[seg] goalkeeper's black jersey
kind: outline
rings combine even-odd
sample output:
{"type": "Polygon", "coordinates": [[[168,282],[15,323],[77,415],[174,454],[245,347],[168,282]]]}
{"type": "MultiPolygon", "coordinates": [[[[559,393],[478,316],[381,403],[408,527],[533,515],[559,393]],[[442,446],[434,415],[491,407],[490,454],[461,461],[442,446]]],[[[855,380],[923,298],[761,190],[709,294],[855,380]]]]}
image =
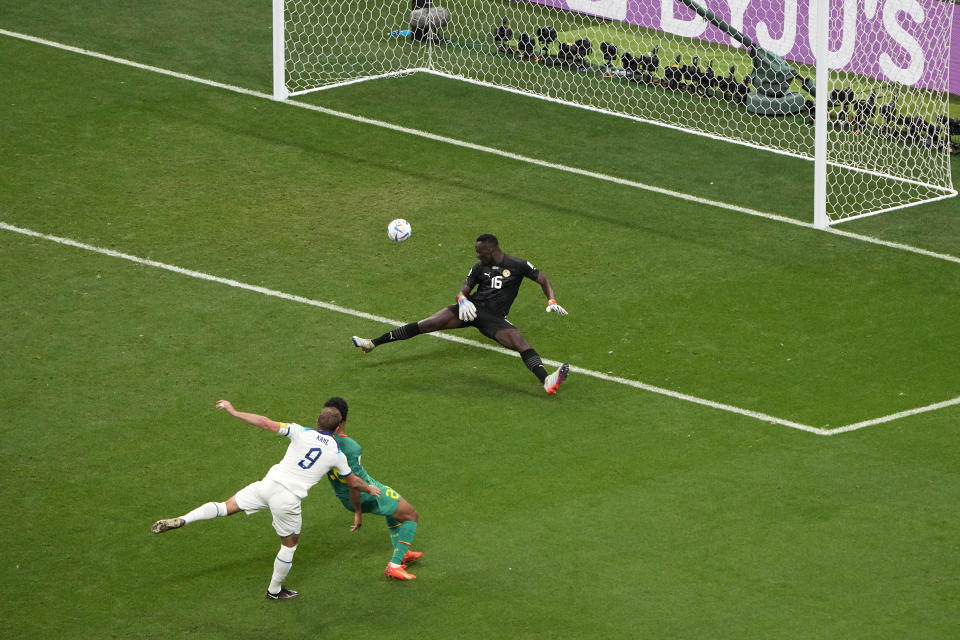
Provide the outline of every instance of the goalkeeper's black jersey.
{"type": "Polygon", "coordinates": [[[506,317],[512,304],[516,297],[524,277],[536,281],[540,272],[530,262],[505,254],[503,258],[498,264],[485,265],[481,262],[476,263],[468,274],[465,284],[471,289],[478,287],[468,297],[477,307],[502,317],[506,317]]]}

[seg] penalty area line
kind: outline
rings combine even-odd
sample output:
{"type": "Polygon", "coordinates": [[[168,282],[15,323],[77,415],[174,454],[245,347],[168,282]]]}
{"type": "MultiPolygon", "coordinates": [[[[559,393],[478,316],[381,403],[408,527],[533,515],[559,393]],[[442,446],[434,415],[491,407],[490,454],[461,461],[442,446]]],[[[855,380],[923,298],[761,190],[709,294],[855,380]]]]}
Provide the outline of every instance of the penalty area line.
{"type": "MultiPolygon", "coordinates": [[[[819,428],[736,406],[711,400],[629,379],[571,365],[570,370],[575,373],[665,396],[683,401],[822,436],[830,436],[849,432],[911,416],[960,405],[960,397],[834,428],[819,428]]],[[[0,229],[107,256],[112,257],[194,278],[224,285],[388,325],[397,327],[404,322],[337,305],[201,272],[93,245],[16,226],[0,221],[0,229]]],[[[514,357],[520,357],[517,353],[499,346],[488,344],[442,332],[426,334],[429,336],[514,357]]],[[[544,359],[544,364],[556,367],[562,365],[560,361],[544,359]]]]}
{"type": "MultiPolygon", "coordinates": [[[[400,326],[403,322],[341,306],[287,293],[157,261],[106,248],[98,247],[67,238],[52,235],[16,226],[0,221],[0,229],[115,258],[197,279],[208,281],[289,301],[295,302],[393,326],[400,326]]],[[[572,372],[666,396],[762,421],[820,435],[830,435],[831,431],[726,404],[713,401],[651,385],[641,382],[571,365],[572,372]]],[[[517,353],[499,346],[491,345],[441,332],[426,335],[519,358],[517,353]]],[[[557,367],[563,363],[545,358],[544,364],[557,367]]]]}
{"type": "Polygon", "coordinates": [[[960,397],[956,397],[948,400],[891,414],[868,420],[830,429],[825,429],[823,435],[834,435],[849,432],[899,419],[933,411],[957,405],[960,405],[960,397]]]}

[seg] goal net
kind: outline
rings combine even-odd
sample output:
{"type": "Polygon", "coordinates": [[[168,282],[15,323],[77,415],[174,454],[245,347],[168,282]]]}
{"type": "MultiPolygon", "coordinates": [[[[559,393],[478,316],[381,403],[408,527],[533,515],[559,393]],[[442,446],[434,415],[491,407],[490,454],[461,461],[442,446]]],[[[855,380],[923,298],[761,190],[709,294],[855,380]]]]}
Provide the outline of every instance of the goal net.
{"type": "Polygon", "coordinates": [[[274,0],[274,93],[277,100],[367,79],[425,71],[797,157],[821,160],[827,186],[821,203],[827,225],[955,195],[950,176],[951,122],[947,113],[952,3],[939,0],[367,0],[274,0]],[[817,66],[818,4],[827,8],[826,61],[817,66]],[[819,146],[815,128],[818,104],[826,113],[819,146]],[[825,79],[819,102],[816,97],[818,69],[825,79]]]}

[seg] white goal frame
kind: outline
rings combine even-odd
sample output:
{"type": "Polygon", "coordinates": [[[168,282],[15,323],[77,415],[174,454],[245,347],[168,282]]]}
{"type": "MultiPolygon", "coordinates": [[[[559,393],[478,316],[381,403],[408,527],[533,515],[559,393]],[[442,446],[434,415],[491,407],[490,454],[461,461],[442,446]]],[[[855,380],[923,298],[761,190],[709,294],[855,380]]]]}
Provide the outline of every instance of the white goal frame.
{"type": "MultiPolygon", "coordinates": [[[[370,80],[417,73],[427,73],[616,116],[776,153],[813,161],[814,176],[813,201],[813,227],[824,229],[836,224],[957,196],[950,177],[949,156],[945,156],[947,180],[938,183],[916,180],[830,160],[829,115],[830,78],[828,20],[817,20],[813,50],[815,58],[815,106],[813,122],[814,142],[813,155],[772,147],[689,128],[676,124],[564,99],[534,91],[445,71],[434,65],[434,45],[428,42],[419,46],[420,56],[408,66],[383,72],[339,79],[317,86],[292,89],[288,86],[287,27],[287,6],[298,0],[272,0],[273,72],[273,98],[279,101],[314,92],[370,80]],[[906,202],[901,202],[832,220],[828,212],[828,171],[831,167],[837,169],[915,185],[928,194],[906,202]]],[[[829,15],[832,0],[809,0],[810,8],[820,16],[829,15]]],[[[445,0],[444,5],[456,10],[456,0],[445,0]]],[[[949,65],[949,40],[946,57],[941,63],[949,65]]],[[[878,0],[889,2],[898,2],[910,0],[878,0]]],[[[946,114],[946,93],[944,93],[944,113],[946,114]]],[[[526,0],[546,4],[544,0],[526,0]]],[[[390,0],[393,5],[404,0],[390,0]]],[[[356,0],[343,0],[347,4],[356,0]]],[[[389,33],[384,29],[384,38],[389,33]]]]}

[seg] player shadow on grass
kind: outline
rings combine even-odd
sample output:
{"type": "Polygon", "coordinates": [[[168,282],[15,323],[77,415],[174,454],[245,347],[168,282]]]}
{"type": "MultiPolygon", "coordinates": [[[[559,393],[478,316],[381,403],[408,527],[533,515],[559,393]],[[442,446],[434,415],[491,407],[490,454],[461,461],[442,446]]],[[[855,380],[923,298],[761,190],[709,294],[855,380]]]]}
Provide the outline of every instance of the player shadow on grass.
{"type": "Polygon", "coordinates": [[[180,580],[187,582],[195,582],[204,577],[221,573],[229,575],[233,574],[238,575],[242,574],[255,564],[262,564],[262,556],[251,552],[250,556],[240,557],[230,557],[225,554],[222,558],[211,559],[210,563],[202,565],[192,564],[183,568],[182,572],[174,574],[167,573],[167,579],[180,580]]]}

